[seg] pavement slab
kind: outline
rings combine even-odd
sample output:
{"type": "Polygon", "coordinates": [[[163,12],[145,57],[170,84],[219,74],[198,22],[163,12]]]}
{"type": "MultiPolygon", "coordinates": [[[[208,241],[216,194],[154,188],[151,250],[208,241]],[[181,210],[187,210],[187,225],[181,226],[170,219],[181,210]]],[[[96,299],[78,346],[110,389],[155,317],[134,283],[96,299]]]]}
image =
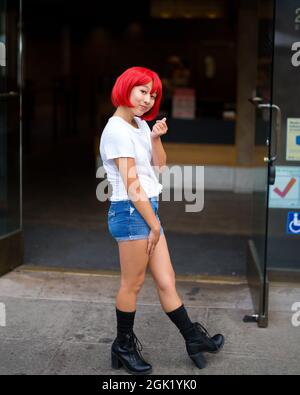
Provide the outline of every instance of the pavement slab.
{"type": "MultiPolygon", "coordinates": [[[[117,371],[111,369],[110,348],[116,333],[115,298],[119,285],[119,274],[101,274],[27,270],[22,267],[0,278],[0,301],[6,307],[6,326],[0,326],[0,348],[1,354],[0,375],[129,375],[123,368],[117,371]]],[[[162,310],[153,280],[148,274],[139,296],[134,329],[137,336],[143,345],[143,357],[153,365],[152,375],[253,375],[278,374],[283,375],[300,373],[300,327],[293,327],[291,305],[300,299],[300,284],[273,283],[270,287],[270,304],[269,325],[267,329],[258,328],[256,324],[242,322],[244,315],[252,312],[250,293],[246,284],[210,283],[206,281],[182,279],[177,280],[177,290],[183,301],[192,320],[203,323],[211,334],[220,332],[225,335],[226,341],[223,351],[216,355],[207,354],[208,366],[201,371],[195,366],[186,353],[184,340],[177,329],[162,310]]]]}

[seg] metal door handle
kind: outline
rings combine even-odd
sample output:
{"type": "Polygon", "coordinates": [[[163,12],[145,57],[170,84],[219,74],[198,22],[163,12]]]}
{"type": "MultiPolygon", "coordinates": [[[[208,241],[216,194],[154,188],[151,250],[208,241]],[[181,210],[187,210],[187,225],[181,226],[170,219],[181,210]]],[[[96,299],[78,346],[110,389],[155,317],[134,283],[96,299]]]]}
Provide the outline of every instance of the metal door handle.
{"type": "Polygon", "coordinates": [[[263,101],[264,100],[260,97],[254,96],[256,97],[249,98],[248,101],[254,105],[255,105],[255,106],[263,101]]]}
{"type": "Polygon", "coordinates": [[[258,104],[257,106],[259,109],[270,108],[274,109],[276,112],[275,131],[275,136],[274,153],[271,153],[271,156],[269,160],[272,164],[272,162],[276,161],[278,153],[278,142],[280,138],[281,130],[281,112],[280,107],[274,104],[270,105],[271,104],[258,104]]]}
{"type": "Polygon", "coordinates": [[[272,105],[268,103],[264,104],[262,102],[263,99],[259,97],[253,97],[255,98],[250,98],[249,101],[253,104],[259,109],[270,108],[274,109],[276,112],[275,133],[275,137],[274,152],[269,159],[270,164],[271,163],[277,159],[278,152],[278,143],[280,138],[281,130],[281,111],[280,107],[274,104],[272,104],[272,105]]]}

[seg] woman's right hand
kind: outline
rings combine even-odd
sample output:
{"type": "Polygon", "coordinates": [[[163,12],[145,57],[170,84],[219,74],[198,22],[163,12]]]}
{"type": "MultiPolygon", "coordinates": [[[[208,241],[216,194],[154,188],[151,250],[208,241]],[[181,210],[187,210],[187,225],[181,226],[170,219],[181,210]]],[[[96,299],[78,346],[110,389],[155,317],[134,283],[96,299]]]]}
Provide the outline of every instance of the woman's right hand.
{"type": "Polygon", "coordinates": [[[158,243],[160,236],[160,227],[158,228],[151,228],[151,230],[148,238],[147,253],[149,256],[150,257],[151,257],[155,248],[157,243],[158,243]]]}

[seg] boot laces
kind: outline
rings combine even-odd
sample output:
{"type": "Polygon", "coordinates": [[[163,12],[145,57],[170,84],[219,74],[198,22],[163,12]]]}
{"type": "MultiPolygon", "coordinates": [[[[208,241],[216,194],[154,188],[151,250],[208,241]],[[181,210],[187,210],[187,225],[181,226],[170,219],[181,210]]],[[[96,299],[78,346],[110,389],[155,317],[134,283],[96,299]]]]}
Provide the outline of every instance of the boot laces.
{"type": "Polygon", "coordinates": [[[130,340],[132,343],[133,347],[138,353],[141,358],[142,358],[141,352],[143,348],[143,347],[141,343],[133,331],[130,334],[130,340]]]}

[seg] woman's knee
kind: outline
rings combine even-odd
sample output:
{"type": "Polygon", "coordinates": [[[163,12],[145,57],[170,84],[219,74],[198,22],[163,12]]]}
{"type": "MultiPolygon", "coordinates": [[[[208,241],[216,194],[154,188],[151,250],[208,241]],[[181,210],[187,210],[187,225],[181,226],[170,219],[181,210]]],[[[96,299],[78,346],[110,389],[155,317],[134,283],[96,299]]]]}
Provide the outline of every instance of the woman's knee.
{"type": "Polygon", "coordinates": [[[159,291],[168,293],[169,292],[173,292],[175,288],[176,290],[176,285],[175,274],[171,274],[169,275],[159,279],[156,283],[156,285],[159,291]]]}
{"type": "Polygon", "coordinates": [[[139,293],[144,283],[145,278],[145,274],[144,274],[132,279],[126,279],[122,278],[121,281],[121,288],[127,291],[128,292],[137,293],[135,294],[139,293]]]}

